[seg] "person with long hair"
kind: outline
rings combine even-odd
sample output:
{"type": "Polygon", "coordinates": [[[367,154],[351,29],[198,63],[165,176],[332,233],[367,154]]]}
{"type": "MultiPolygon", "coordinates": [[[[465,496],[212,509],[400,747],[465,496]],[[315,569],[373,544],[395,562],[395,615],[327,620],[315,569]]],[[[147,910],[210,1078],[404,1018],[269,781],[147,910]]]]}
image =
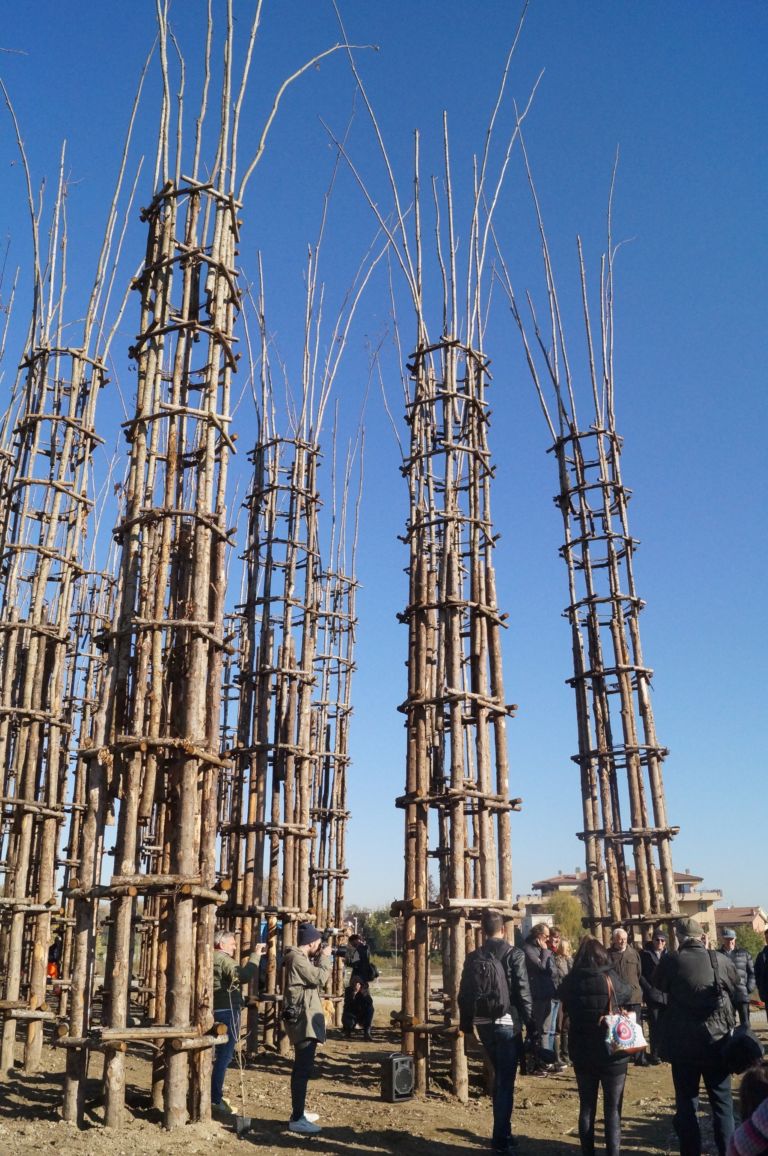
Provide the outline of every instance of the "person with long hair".
{"type": "Polygon", "coordinates": [[[629,1059],[626,1055],[609,1056],[605,1042],[605,1027],[601,1021],[611,1005],[615,1009],[629,1002],[630,989],[612,968],[607,951],[597,939],[585,936],[575,956],[572,969],[562,981],[559,993],[570,1022],[569,1039],[569,1053],[574,1069],[580,1101],[578,1127],[582,1153],[586,1156],[595,1156],[595,1123],[599,1090],[602,1086],[606,1156],[620,1156],[621,1118],[624,1089],[629,1059]],[[613,988],[613,1001],[610,996],[609,980],[613,988]]]}

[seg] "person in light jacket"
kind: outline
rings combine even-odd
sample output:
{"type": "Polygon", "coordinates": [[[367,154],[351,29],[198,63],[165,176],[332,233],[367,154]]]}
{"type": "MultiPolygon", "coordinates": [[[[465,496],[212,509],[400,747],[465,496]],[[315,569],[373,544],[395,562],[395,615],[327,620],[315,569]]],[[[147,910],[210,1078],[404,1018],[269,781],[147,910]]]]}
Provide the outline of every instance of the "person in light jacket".
{"type": "Polygon", "coordinates": [[[292,1111],[288,1126],[290,1132],[309,1135],[320,1132],[317,1114],[305,1112],[307,1085],[313,1071],[315,1054],[318,1044],[324,1043],[326,1038],[326,1024],[321,995],[332,970],[332,953],[330,943],[323,943],[321,934],[311,923],[299,924],[297,945],[286,950],[284,963],[285,975],[283,1018],[289,1039],[294,1048],[294,1062],[291,1077],[291,1093],[292,1111]]]}
{"type": "Polygon", "coordinates": [[[235,961],[237,943],[235,934],[227,929],[221,928],[216,930],[214,937],[213,976],[213,1015],[216,1022],[225,1024],[227,1028],[227,1039],[225,1043],[216,1047],[212,1069],[211,1086],[211,1099],[213,1107],[221,1112],[230,1113],[234,1110],[223,1095],[225,1075],[234,1054],[239,1036],[241,1015],[243,1005],[242,988],[258,975],[260,959],[266,948],[263,943],[257,944],[247,963],[239,966],[235,961]]]}

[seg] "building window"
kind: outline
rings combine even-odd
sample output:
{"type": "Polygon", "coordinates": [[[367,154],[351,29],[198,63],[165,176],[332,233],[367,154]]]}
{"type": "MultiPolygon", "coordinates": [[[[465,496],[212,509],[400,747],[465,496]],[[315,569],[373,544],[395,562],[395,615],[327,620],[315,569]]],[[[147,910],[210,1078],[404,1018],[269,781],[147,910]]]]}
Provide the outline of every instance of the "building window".
{"type": "Polygon", "coordinates": [[[705,902],[700,902],[698,905],[698,912],[706,912],[708,908],[708,904],[705,902]]]}

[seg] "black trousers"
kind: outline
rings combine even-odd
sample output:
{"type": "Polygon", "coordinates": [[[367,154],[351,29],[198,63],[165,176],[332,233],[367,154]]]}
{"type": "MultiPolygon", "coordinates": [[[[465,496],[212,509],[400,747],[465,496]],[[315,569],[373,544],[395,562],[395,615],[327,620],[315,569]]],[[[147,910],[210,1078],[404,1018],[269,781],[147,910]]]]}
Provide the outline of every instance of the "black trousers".
{"type": "Polygon", "coordinates": [[[659,1054],[660,1038],[660,1018],[664,1010],[662,1006],[649,1004],[646,1008],[650,1051],[651,1056],[656,1059],[660,1058],[659,1054]]]}
{"type": "Polygon", "coordinates": [[[291,1120],[296,1121],[304,1115],[306,1096],[308,1082],[313,1072],[317,1040],[312,1039],[296,1047],[290,1085],[292,1107],[291,1120]]]}
{"type": "Polygon", "coordinates": [[[715,1143],[719,1156],[725,1156],[729,1141],[734,1131],[733,1107],[730,1075],[721,1061],[699,1062],[681,1062],[672,1060],[672,1070],[676,1107],[674,1124],[679,1140],[679,1149],[681,1156],[701,1156],[702,1148],[698,1117],[700,1082],[704,1083],[711,1109],[715,1143]]]}
{"type": "Polygon", "coordinates": [[[603,1092],[603,1108],[606,1156],[620,1156],[622,1102],[628,1064],[624,1061],[595,1067],[583,1068],[575,1064],[575,1073],[580,1102],[579,1109],[578,1131],[583,1156],[595,1156],[595,1124],[598,1095],[601,1085],[603,1092]]]}

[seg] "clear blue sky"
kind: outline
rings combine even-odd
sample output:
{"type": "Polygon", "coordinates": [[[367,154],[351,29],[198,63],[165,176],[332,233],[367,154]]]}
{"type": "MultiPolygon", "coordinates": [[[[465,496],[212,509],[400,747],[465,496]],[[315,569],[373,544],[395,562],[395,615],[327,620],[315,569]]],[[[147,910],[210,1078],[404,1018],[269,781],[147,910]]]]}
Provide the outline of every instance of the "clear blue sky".
{"type": "MultiPolygon", "coordinates": [[[[670,819],[682,828],[674,847],[675,865],[702,875],[732,903],[768,903],[765,863],[766,537],[766,78],[768,10],[761,1],[732,3],[532,0],[510,79],[509,97],[523,104],[539,71],[546,70],[525,126],[570,330],[579,324],[574,235],[582,233],[593,279],[604,243],[605,205],[615,150],[622,150],[613,219],[616,239],[631,238],[619,258],[616,288],[617,424],[625,439],[624,480],[632,489],[631,529],[642,544],[636,560],[646,661],[656,670],[654,703],[659,740],[671,749],[665,772],[670,819]]],[[[524,810],[513,819],[514,889],[582,863],[575,729],[570,662],[560,518],[551,500],[557,484],[547,438],[508,315],[498,297],[485,343],[493,364],[491,445],[499,467],[492,508],[500,535],[497,559],[500,607],[511,614],[504,647],[507,699],[521,705],[509,728],[512,794],[524,797],[524,810]]],[[[19,117],[35,182],[55,183],[61,140],[68,140],[69,294],[74,316],[88,291],[136,78],[154,35],[153,1],[109,5],[90,0],[42,0],[17,6],[0,34],[0,69],[19,117]]],[[[396,441],[375,392],[367,410],[367,473],[358,572],[362,584],[354,703],[348,899],[362,905],[385,903],[402,892],[402,814],[392,804],[404,784],[404,730],[395,708],[405,695],[406,632],[394,617],[406,602],[404,528],[408,505],[396,441]]],[[[458,229],[465,238],[472,152],[478,152],[520,8],[514,3],[341,2],[351,40],[380,48],[357,56],[407,201],[414,127],[422,131],[425,176],[439,166],[442,111],[450,118],[458,229]]],[[[246,279],[255,280],[257,248],[264,253],[269,321],[289,370],[298,366],[306,244],[314,239],[333,156],[321,119],[341,134],[351,113],[354,85],[341,53],[304,77],[288,94],[246,201],[240,259],[246,279]]],[[[286,74],[339,38],[331,5],[321,0],[266,7],[243,128],[241,158],[247,160],[275,90],[286,74]]],[[[29,234],[23,184],[10,121],[4,110],[0,118],[0,236],[10,242],[6,268],[24,267],[3,371],[5,391],[20,353],[29,306],[29,234]]],[[[360,309],[337,390],[350,427],[359,411],[368,374],[367,344],[385,340],[382,367],[395,413],[401,406],[384,277],[375,279],[360,309]]],[[[324,258],[330,317],[374,231],[370,212],[346,171],[334,197],[324,258]]],[[[541,294],[542,280],[531,208],[517,156],[498,211],[499,229],[515,285],[541,294]]],[[[176,2],[175,22],[188,67],[189,108],[199,80],[204,2],[176,2]]],[[[358,106],[348,148],[385,210],[390,200],[366,117],[358,106]]],[[[132,156],[153,152],[157,71],[148,82],[132,156]]],[[[133,381],[124,354],[138,321],[130,302],[112,368],[130,409],[133,381]]],[[[114,387],[101,408],[102,430],[111,441],[122,414],[114,387]]],[[[141,259],[142,229],[135,222],[127,236],[126,277],[141,259]]],[[[242,448],[252,441],[253,414],[246,395],[236,418],[242,448]]],[[[397,304],[404,347],[409,350],[414,327],[404,298],[397,304]]],[[[233,516],[245,490],[245,453],[233,476],[233,516]]],[[[149,158],[138,193],[140,205],[151,197],[149,158]]],[[[510,129],[510,99],[501,115],[501,140],[510,129]]],[[[243,30],[252,5],[235,0],[243,30]]]]}

